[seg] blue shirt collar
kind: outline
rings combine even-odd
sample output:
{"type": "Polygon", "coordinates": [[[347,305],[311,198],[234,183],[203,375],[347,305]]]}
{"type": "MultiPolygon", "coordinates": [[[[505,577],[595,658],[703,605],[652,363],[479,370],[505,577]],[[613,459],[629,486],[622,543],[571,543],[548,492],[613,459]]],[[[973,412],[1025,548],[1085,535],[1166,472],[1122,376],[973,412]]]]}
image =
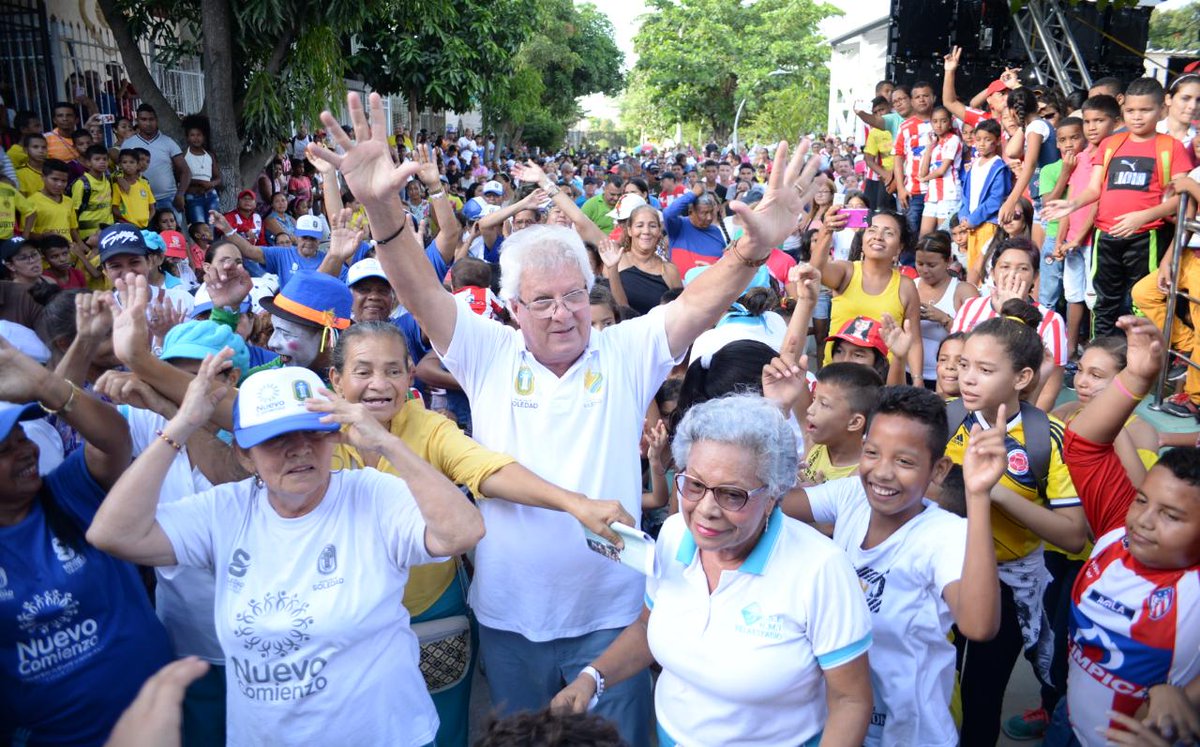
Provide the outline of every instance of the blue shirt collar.
{"type": "MultiPolygon", "coordinates": [[[[778,504],[773,510],[768,519],[766,529],[749,555],[739,568],[738,572],[749,573],[762,576],[765,571],[766,564],[773,551],[782,530],[784,516],[781,508],[778,504]]],[[[698,549],[690,529],[684,533],[676,554],[676,561],[686,566],[691,564],[695,560],[698,549]]]]}

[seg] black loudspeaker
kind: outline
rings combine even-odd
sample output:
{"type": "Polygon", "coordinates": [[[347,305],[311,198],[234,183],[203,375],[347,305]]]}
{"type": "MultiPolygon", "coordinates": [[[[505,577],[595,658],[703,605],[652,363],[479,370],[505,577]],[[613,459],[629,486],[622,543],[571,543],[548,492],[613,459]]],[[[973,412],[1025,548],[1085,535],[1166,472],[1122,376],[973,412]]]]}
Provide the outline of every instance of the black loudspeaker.
{"type": "Polygon", "coordinates": [[[889,56],[903,58],[940,60],[951,44],[955,5],[954,0],[892,0],[891,7],[892,22],[889,49],[889,56]]]}

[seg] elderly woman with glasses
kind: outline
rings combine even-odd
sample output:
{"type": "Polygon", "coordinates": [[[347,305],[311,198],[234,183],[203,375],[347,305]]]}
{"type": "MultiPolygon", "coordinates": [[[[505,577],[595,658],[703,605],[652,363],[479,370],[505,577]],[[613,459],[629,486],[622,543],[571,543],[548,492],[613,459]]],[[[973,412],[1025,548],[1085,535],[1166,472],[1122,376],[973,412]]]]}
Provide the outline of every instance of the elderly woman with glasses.
{"type": "Polygon", "coordinates": [[[782,514],[779,499],[794,484],[797,466],[794,436],[778,408],[760,396],[742,394],[709,401],[692,408],[679,425],[672,448],[679,471],[676,478],[680,511],[665,522],[656,547],[656,577],[648,579],[642,616],[554,699],[553,707],[580,712],[601,700],[605,689],[656,661],[662,666],[655,697],[659,744],[794,745],[861,745],[867,729],[872,700],[866,653],[871,641],[869,614],[856,575],[844,554],[819,532],[782,514]]]}

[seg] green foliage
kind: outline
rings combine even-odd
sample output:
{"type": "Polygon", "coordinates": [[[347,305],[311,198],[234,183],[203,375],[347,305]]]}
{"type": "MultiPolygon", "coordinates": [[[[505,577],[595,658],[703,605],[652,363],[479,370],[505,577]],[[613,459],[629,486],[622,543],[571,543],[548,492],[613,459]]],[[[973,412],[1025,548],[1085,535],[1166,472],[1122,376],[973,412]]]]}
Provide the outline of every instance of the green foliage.
{"type": "Polygon", "coordinates": [[[496,73],[510,68],[513,52],[532,31],[536,0],[461,0],[456,2],[391,3],[380,15],[364,28],[356,39],[358,49],[349,64],[354,75],[379,92],[401,94],[418,109],[469,111],[478,100],[498,87],[507,89],[505,77],[496,73]]]}
{"type": "Polygon", "coordinates": [[[809,99],[824,102],[820,81],[827,81],[828,52],[816,24],[839,11],[818,0],[758,0],[752,3],[717,0],[648,0],[651,13],[647,15],[634,41],[639,57],[622,112],[626,124],[641,127],[652,133],[667,134],[677,122],[696,124],[722,141],[730,135],[738,103],[747,98],[743,122],[760,122],[760,108],[770,105],[760,126],[784,129],[771,137],[781,137],[801,123],[787,121],[788,116],[800,116],[812,108],[809,99]],[[775,94],[785,90],[793,92],[787,98],[775,94]]]}
{"type": "Polygon", "coordinates": [[[521,138],[528,144],[549,148],[558,147],[569,128],[582,114],[576,99],[594,93],[617,94],[625,84],[621,70],[623,56],[613,39],[613,28],[607,16],[588,3],[576,6],[569,0],[534,0],[533,26],[536,30],[520,45],[507,76],[496,76],[500,79],[481,99],[485,121],[489,126],[500,130],[504,139],[521,138]]]}
{"type": "Polygon", "coordinates": [[[1186,6],[1173,10],[1162,10],[1156,7],[1152,12],[1150,22],[1148,48],[1175,50],[1193,50],[1200,47],[1200,2],[1194,2],[1186,6]]]}

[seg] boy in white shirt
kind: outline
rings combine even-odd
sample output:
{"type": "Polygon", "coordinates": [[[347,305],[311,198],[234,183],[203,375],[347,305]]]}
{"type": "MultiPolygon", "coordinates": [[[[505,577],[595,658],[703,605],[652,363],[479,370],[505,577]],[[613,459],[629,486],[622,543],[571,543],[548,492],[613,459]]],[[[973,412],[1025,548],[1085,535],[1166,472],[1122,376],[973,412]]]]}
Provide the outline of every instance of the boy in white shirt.
{"type": "Polygon", "coordinates": [[[924,496],[931,483],[942,480],[951,465],[944,453],[948,430],[944,404],[934,392],[906,386],[884,387],[869,420],[858,475],[791,492],[783,500],[784,513],[805,522],[834,523],[833,541],[846,551],[859,576],[872,616],[874,645],[870,665],[875,704],[866,741],[867,745],[918,744],[927,747],[954,747],[959,737],[949,709],[955,673],[955,649],[947,636],[953,624],[969,639],[988,640],[999,627],[1000,592],[992,540],[989,491],[1004,473],[1008,461],[1001,430],[973,431],[964,466],[967,513],[966,521],[942,509],[924,496]]]}

